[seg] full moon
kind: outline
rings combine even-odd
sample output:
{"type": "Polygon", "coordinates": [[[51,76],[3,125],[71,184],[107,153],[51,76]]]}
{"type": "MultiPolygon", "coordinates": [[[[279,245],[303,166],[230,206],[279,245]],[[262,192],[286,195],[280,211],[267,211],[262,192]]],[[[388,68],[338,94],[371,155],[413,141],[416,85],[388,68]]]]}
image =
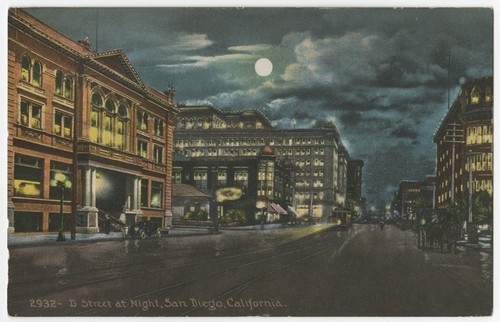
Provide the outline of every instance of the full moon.
{"type": "Polygon", "coordinates": [[[260,58],[255,64],[255,70],[258,75],[264,77],[270,75],[272,71],[273,67],[272,63],[269,59],[265,58],[260,58]]]}

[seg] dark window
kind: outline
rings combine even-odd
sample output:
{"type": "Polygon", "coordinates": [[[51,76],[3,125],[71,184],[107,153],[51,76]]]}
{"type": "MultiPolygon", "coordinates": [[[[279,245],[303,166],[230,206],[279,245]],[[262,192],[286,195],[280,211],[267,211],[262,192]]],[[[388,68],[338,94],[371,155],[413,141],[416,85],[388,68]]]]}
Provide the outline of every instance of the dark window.
{"type": "MultiPolygon", "coordinates": [[[[49,216],[49,225],[48,230],[51,232],[59,231],[61,228],[61,214],[59,213],[50,213],[49,216]]],[[[69,225],[70,219],[70,214],[65,213],[64,215],[63,213],[63,230],[65,231],[69,231],[70,229],[69,225]]]]}
{"type": "Polygon", "coordinates": [[[70,77],[66,77],[64,85],[64,97],[68,99],[71,99],[72,97],[72,80],[70,77]]]}
{"type": "Polygon", "coordinates": [[[14,212],[14,228],[15,232],[41,232],[43,228],[43,217],[42,213],[24,212],[14,212]]]}
{"type": "Polygon", "coordinates": [[[148,207],[148,193],[149,193],[148,189],[148,185],[149,183],[147,179],[142,179],[141,182],[141,207],[148,207]]]}
{"type": "Polygon", "coordinates": [[[157,163],[163,163],[163,148],[160,146],[155,146],[154,149],[154,161],[157,163]]]}

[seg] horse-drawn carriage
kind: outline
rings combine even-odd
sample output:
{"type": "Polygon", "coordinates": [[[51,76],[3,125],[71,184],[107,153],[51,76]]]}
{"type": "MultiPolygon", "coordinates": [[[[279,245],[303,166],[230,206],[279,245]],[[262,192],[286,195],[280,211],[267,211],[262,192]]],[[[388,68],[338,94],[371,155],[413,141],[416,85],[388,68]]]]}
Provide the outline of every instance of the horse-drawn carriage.
{"type": "Polygon", "coordinates": [[[446,244],[447,251],[451,251],[456,248],[456,242],[460,239],[461,231],[461,225],[452,220],[447,212],[435,210],[424,215],[421,215],[418,219],[419,226],[418,229],[417,243],[419,248],[436,249],[443,251],[446,244]]]}

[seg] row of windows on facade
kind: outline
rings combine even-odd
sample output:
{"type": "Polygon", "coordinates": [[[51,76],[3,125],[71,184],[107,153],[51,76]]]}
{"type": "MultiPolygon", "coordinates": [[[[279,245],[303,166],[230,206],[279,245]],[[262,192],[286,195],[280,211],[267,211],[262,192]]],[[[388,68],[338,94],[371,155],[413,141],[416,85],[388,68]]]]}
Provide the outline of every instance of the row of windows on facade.
{"type": "Polygon", "coordinates": [[[61,184],[64,186],[64,200],[71,200],[72,191],[73,175],[71,169],[73,165],[54,161],[50,161],[50,181],[44,184],[44,159],[37,158],[20,154],[15,154],[14,179],[14,196],[20,197],[39,198],[44,198],[44,190],[49,188],[49,199],[60,200],[62,191],[61,184]],[[63,179],[61,182],[61,173],[63,179]]]}
{"type": "MultiPolygon", "coordinates": [[[[127,108],[124,104],[120,104],[117,110],[115,110],[115,101],[109,96],[103,106],[103,100],[100,94],[96,92],[92,97],[93,110],[91,116],[91,125],[95,130],[91,130],[92,134],[91,138],[96,142],[115,146],[121,149],[124,147],[123,140],[119,138],[114,142],[113,137],[109,132],[114,132],[113,128],[116,127],[117,134],[126,134],[124,123],[128,117],[127,108]],[[104,112],[100,111],[104,108],[104,112]]],[[[22,57],[21,80],[28,82],[36,86],[42,86],[43,64],[37,60],[32,60],[29,56],[25,55],[22,57]]],[[[69,76],[65,76],[60,70],[56,71],[55,86],[55,93],[69,99],[73,99],[73,78],[69,76]]],[[[148,131],[148,113],[143,111],[137,111],[137,129],[144,131],[148,131]]],[[[154,116],[154,135],[161,137],[164,135],[164,123],[162,119],[154,116]]],[[[35,123],[33,127],[40,129],[40,121],[37,127],[35,123]]],[[[36,119],[32,122],[36,123],[36,119]]]]}
{"type": "MultiPolygon", "coordinates": [[[[18,197],[39,198],[44,198],[44,189],[49,189],[49,199],[60,200],[62,192],[64,195],[64,200],[71,200],[72,196],[73,180],[72,165],[55,161],[50,161],[50,179],[48,183],[48,188],[44,183],[44,163],[47,160],[20,154],[15,154],[14,181],[14,196],[18,197]],[[63,193],[61,186],[65,187],[63,193]],[[61,181],[61,173],[62,175],[63,181],[61,181]]],[[[141,184],[141,207],[162,208],[163,183],[146,179],[142,179],[141,184]],[[148,205],[149,187],[151,181],[151,195],[150,202],[148,205]]]]}
{"type": "MultiPolygon", "coordinates": [[[[124,114],[118,113],[118,117],[114,117],[109,115],[104,116],[103,127],[99,126],[99,117],[93,111],[91,117],[91,126],[90,131],[91,141],[122,150],[125,150],[128,146],[127,122],[123,120],[124,114]]],[[[25,126],[35,129],[42,129],[42,105],[29,101],[25,99],[21,99],[20,108],[20,123],[25,126]]],[[[54,118],[53,131],[55,135],[67,138],[71,138],[73,134],[73,119],[69,114],[56,110],[54,114],[54,118]]],[[[148,142],[143,140],[137,139],[137,154],[144,158],[148,158],[148,142]]],[[[163,146],[154,144],[153,149],[153,160],[158,163],[163,163],[163,146]]],[[[163,128],[163,124],[160,120],[158,128],[163,128]]],[[[163,134],[162,130],[159,134],[163,134]]]]}
{"type": "MultiPolygon", "coordinates": [[[[29,83],[35,86],[39,87],[43,86],[43,64],[38,60],[33,60],[27,55],[22,56],[21,69],[21,80],[29,83]]],[[[55,84],[55,94],[71,100],[73,97],[73,78],[70,76],[65,76],[61,70],[56,71],[55,84]]]]}
{"type": "MultiPolygon", "coordinates": [[[[467,127],[466,138],[466,145],[485,144],[493,143],[493,127],[484,125],[482,126],[475,126],[467,127]]],[[[443,146],[444,140],[440,140],[439,144],[443,146]]]]}
{"type": "Polygon", "coordinates": [[[493,143],[493,127],[491,126],[476,126],[472,127],[468,127],[467,129],[467,133],[466,144],[469,145],[489,143],[493,143]]]}
{"type": "MultiPolygon", "coordinates": [[[[468,171],[470,163],[471,171],[492,171],[493,169],[492,153],[479,153],[471,155],[465,163],[465,171],[468,171]]],[[[438,171],[438,176],[447,171],[452,165],[451,158],[442,166],[442,170],[438,171]]],[[[462,169],[460,169],[459,175],[462,175],[462,169]]],[[[457,177],[457,174],[454,175],[457,177]]]]}
{"type": "MultiPolygon", "coordinates": [[[[191,147],[222,146],[252,146],[265,144],[265,138],[242,138],[240,139],[217,139],[219,140],[211,139],[207,140],[201,139],[192,140],[187,140],[180,139],[175,141],[175,146],[181,148],[193,146],[191,147]]],[[[278,145],[292,146],[299,145],[325,145],[325,139],[273,139],[269,139],[269,145],[273,146],[277,144],[278,145]]],[[[320,154],[324,153],[324,149],[314,149],[314,153],[309,149],[294,149],[296,150],[289,149],[287,154],[308,153],[320,154]]],[[[287,153],[285,149],[283,153],[287,153]]]]}
{"type": "Polygon", "coordinates": [[[209,128],[233,129],[231,128],[238,129],[251,128],[262,129],[264,125],[260,122],[251,123],[245,122],[232,123],[220,122],[215,122],[210,118],[201,119],[203,118],[194,119],[192,118],[187,119],[182,117],[177,123],[177,129],[211,129],[209,128]]]}
{"type": "MultiPolygon", "coordinates": [[[[473,180],[472,183],[472,191],[477,191],[475,192],[483,191],[487,191],[491,197],[493,190],[493,185],[492,180],[473,180]]],[[[448,191],[443,193],[438,196],[438,201],[439,203],[448,201],[451,197],[451,191],[448,191]]],[[[466,187],[462,184],[458,187],[454,188],[456,193],[460,192],[464,192],[465,190],[469,188],[469,183],[466,183],[466,187]]]]}

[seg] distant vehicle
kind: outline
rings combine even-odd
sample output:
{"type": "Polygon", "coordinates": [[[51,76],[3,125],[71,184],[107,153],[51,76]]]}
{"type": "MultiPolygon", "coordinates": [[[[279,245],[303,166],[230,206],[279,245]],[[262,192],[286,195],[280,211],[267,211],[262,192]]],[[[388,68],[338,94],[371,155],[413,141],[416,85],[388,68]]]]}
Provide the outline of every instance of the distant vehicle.
{"type": "Polygon", "coordinates": [[[131,237],[137,237],[141,239],[145,239],[147,237],[161,237],[161,229],[154,222],[150,221],[141,221],[136,223],[132,224],[128,230],[128,236],[131,237]]]}
{"type": "Polygon", "coordinates": [[[330,217],[330,222],[334,224],[335,224],[334,229],[337,230],[346,230],[352,227],[351,213],[349,210],[345,209],[335,209],[330,217]]]}

